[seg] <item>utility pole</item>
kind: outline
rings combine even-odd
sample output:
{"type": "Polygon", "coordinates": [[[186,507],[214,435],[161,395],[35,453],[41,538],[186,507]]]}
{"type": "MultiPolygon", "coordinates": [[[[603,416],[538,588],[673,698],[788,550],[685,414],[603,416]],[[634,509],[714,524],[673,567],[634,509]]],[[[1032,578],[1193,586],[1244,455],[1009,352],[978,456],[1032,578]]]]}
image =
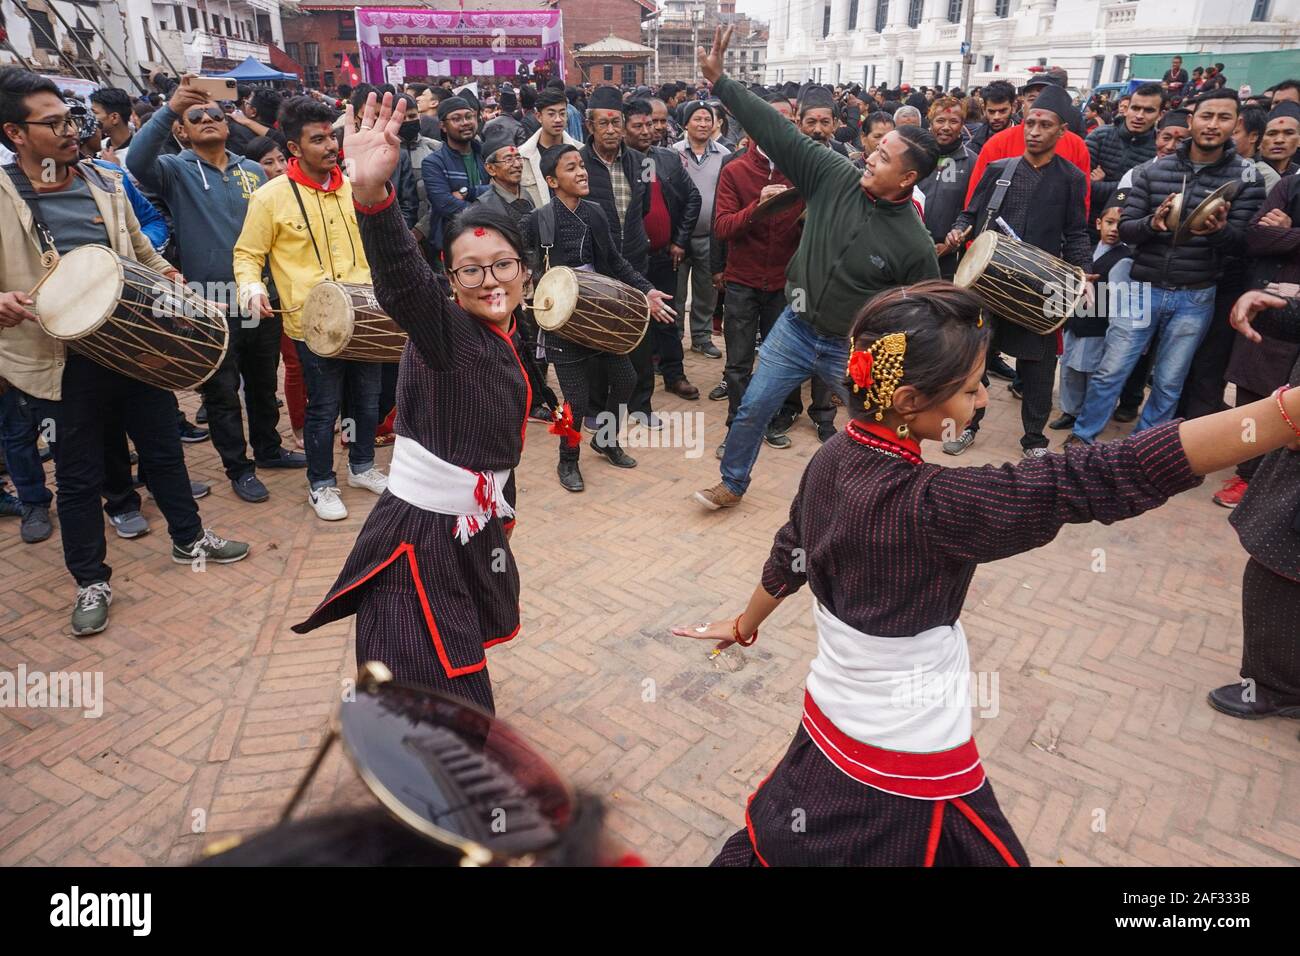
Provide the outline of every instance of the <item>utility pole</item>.
{"type": "Polygon", "coordinates": [[[973,45],[973,24],[975,0],[964,0],[964,19],[965,23],[964,38],[962,49],[962,72],[961,87],[963,91],[968,90],[971,72],[974,60],[973,45]]]}
{"type": "MultiPolygon", "coordinates": [[[[692,8],[691,12],[692,26],[692,47],[687,61],[691,63],[695,62],[696,53],[699,46],[699,30],[702,13],[701,6],[697,2],[692,8]]],[[[694,69],[691,70],[692,82],[692,86],[694,86],[694,69]]]]}

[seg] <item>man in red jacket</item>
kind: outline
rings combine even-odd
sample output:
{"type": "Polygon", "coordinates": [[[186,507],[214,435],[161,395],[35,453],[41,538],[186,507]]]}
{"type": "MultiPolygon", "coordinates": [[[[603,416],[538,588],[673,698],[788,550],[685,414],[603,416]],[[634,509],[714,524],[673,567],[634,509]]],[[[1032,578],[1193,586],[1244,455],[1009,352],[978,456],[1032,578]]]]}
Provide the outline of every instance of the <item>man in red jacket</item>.
{"type": "MultiPolygon", "coordinates": [[[[1024,128],[1018,123],[991,137],[980,151],[971,176],[966,198],[966,206],[970,205],[971,199],[987,165],[998,160],[1021,155],[1025,152],[1024,128]]],[[[1074,132],[1066,130],[1057,145],[1056,155],[1078,167],[1084,174],[1087,180],[1091,182],[1091,158],[1084,140],[1074,132]]],[[[1050,85],[1065,86],[1063,73],[1044,73],[1031,78],[1024,88],[1021,115],[1027,114],[1044,86],[1050,85]]],[[[1085,194],[1085,217],[1088,211],[1089,197],[1085,194]]]]}
{"type": "MultiPolygon", "coordinates": [[[[752,374],[759,334],[766,336],[787,303],[784,292],[786,268],[798,246],[802,232],[801,219],[805,205],[801,199],[773,215],[755,218],[754,212],[760,203],[793,185],[754,143],[722,167],[716,190],[713,228],[716,239],[728,244],[724,271],[725,293],[724,339],[726,350],[725,385],[729,405],[727,423],[730,428],[752,374]]],[[[764,438],[770,446],[787,449],[792,441],[784,432],[802,409],[797,389],[769,423],[764,438]]],[[[766,98],[773,108],[794,122],[794,113],[786,97],[776,94],[766,98]]],[[[824,426],[833,434],[834,407],[826,401],[831,420],[818,423],[819,437],[824,426]]],[[[721,459],[726,438],[717,451],[721,459]]]]}

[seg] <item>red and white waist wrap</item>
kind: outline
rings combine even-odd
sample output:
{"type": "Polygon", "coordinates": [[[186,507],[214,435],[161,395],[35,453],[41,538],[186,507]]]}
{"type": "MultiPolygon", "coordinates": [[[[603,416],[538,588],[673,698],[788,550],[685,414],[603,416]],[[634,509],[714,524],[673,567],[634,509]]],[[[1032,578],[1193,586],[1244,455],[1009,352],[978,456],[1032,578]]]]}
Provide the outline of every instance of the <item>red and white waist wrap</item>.
{"type": "Polygon", "coordinates": [[[811,666],[807,682],[803,726],[821,752],[842,771],[865,785],[900,796],[931,800],[949,799],[973,792],[984,784],[985,776],[971,733],[970,666],[966,636],[960,622],[901,638],[876,637],[854,629],[814,602],[814,618],[818,635],[818,653],[811,666]]]}
{"type": "Polygon", "coordinates": [[[504,520],[514,517],[514,511],[504,497],[504,489],[510,477],[509,470],[477,472],[444,461],[414,440],[398,435],[395,440],[387,487],[390,494],[422,510],[458,517],[454,531],[462,544],[488,524],[494,515],[504,520]]]}

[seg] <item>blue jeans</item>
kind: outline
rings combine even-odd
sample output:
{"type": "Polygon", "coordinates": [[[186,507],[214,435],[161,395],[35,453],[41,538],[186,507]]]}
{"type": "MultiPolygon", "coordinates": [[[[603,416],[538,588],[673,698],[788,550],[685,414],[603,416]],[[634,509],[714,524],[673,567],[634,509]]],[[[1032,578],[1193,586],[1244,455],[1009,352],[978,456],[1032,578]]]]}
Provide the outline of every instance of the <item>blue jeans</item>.
{"type": "Polygon", "coordinates": [[[725,452],[721,465],[721,477],[733,494],[743,495],[748,488],[751,472],[759,453],[765,429],[791,392],[815,375],[835,388],[847,405],[848,396],[843,384],[848,356],[848,336],[826,337],[816,332],[787,306],[780,315],[760,346],[757,367],[744,392],[744,397],[727,434],[725,452]]]}
{"type": "Polygon", "coordinates": [[[1112,316],[1106,337],[1105,352],[1101,365],[1089,381],[1083,407],[1073,428],[1073,434],[1091,444],[1106,425],[1115,409],[1125,382],[1153,337],[1159,335],[1153,365],[1153,380],[1151,393],[1135,429],[1140,431],[1174,418],[1181,391],[1193,358],[1212,321],[1215,296],[1215,287],[1194,290],[1161,288],[1152,286],[1149,311],[1133,317],[1112,316]]]}
{"type": "Polygon", "coordinates": [[[18,388],[9,386],[0,397],[0,445],[4,449],[5,460],[19,498],[24,505],[49,508],[54,496],[47,487],[45,473],[36,444],[37,432],[30,407],[24,394],[18,388]]]}
{"type": "Polygon", "coordinates": [[[333,464],[334,448],[334,422],[338,419],[345,388],[347,392],[350,421],[343,422],[347,431],[349,464],[353,474],[361,474],[373,466],[381,380],[380,363],[354,361],[321,357],[310,351],[302,341],[294,342],[301,363],[307,398],[304,438],[305,452],[308,462],[307,477],[312,490],[337,485],[333,464]]]}

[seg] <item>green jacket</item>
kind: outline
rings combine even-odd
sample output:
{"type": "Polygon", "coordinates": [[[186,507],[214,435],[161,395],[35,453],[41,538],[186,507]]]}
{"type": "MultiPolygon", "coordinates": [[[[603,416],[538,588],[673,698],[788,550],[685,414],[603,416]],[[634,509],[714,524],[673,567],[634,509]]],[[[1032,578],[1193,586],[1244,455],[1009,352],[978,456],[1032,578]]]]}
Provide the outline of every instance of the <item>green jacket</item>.
{"type": "Polygon", "coordinates": [[[876,294],[892,287],[940,277],[933,241],[909,198],[898,203],[868,196],[859,185],[862,173],[851,161],[804,135],[778,111],[737,82],[724,75],[713,90],[753,140],[800,191],[808,210],[801,241],[787,268],[786,297],[792,309],[824,336],[846,336],[855,315],[876,294]]]}

